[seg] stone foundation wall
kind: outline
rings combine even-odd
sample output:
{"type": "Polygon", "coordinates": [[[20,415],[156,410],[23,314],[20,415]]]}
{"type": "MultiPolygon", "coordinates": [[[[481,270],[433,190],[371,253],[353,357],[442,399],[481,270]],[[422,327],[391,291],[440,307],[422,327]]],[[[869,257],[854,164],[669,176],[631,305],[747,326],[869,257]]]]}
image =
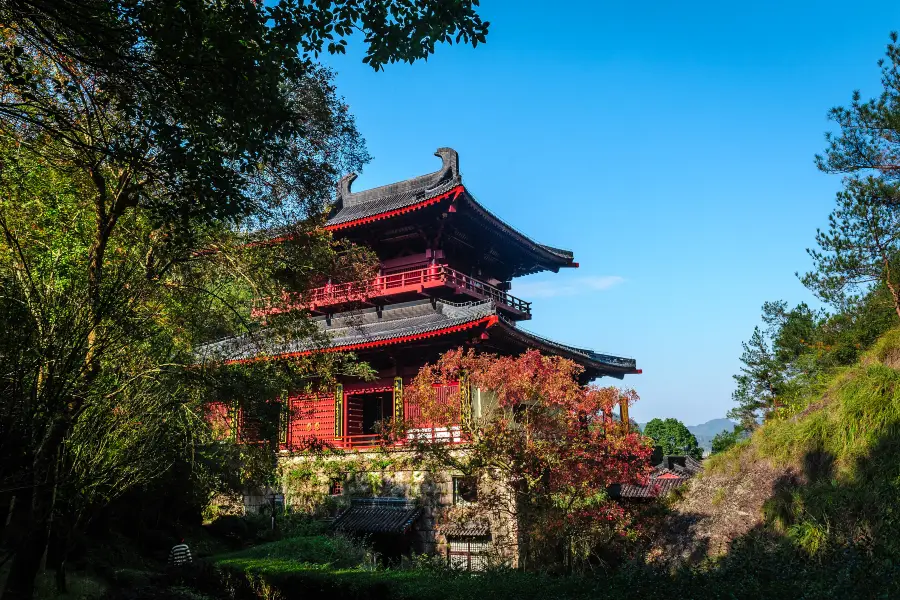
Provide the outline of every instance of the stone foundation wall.
{"type": "Polygon", "coordinates": [[[446,540],[440,529],[453,522],[488,521],[490,528],[494,555],[490,561],[516,565],[517,548],[514,512],[510,502],[496,501],[502,495],[501,488],[490,481],[479,481],[479,496],[483,489],[492,500],[489,508],[478,503],[454,506],[453,477],[462,475],[449,470],[428,469],[413,463],[414,457],[406,451],[387,452],[357,452],[325,457],[309,455],[284,455],[279,460],[280,481],[286,509],[323,517],[333,517],[350,505],[351,498],[390,497],[414,500],[423,508],[423,514],[414,525],[414,551],[421,553],[444,555],[447,551],[446,540]],[[332,493],[336,483],[340,484],[340,493],[332,493]]]}

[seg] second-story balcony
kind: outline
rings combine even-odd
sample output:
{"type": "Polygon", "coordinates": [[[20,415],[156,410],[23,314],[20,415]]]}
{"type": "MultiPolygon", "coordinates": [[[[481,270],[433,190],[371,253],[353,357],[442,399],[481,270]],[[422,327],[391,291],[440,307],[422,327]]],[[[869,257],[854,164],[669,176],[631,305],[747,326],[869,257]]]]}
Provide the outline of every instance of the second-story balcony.
{"type": "Polygon", "coordinates": [[[419,297],[432,297],[450,299],[466,298],[479,301],[492,300],[498,308],[516,320],[531,319],[531,303],[522,300],[506,292],[453,269],[445,265],[431,265],[426,267],[380,276],[368,280],[322,286],[303,293],[286,293],[279,297],[260,299],[253,308],[253,317],[261,318],[299,309],[307,309],[315,313],[334,313],[358,305],[378,306],[393,302],[399,302],[419,297]]]}

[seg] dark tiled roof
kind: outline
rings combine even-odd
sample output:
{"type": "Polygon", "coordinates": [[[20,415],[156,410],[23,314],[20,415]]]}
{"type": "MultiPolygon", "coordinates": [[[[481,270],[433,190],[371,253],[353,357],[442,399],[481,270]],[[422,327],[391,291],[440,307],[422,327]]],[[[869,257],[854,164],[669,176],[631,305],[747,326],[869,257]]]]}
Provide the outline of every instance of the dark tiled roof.
{"type": "Polygon", "coordinates": [[[349,206],[345,205],[331,216],[326,222],[326,227],[332,227],[360,219],[381,214],[414,205],[421,201],[441,195],[451,190],[458,184],[450,180],[426,191],[410,191],[387,195],[368,202],[349,206]]]}
{"type": "MultiPolygon", "coordinates": [[[[457,152],[450,148],[439,148],[434,154],[442,159],[442,168],[435,172],[396,183],[353,193],[350,186],[356,178],[355,174],[346,175],[340,182],[335,202],[335,210],[326,223],[326,227],[334,227],[358,220],[409,207],[421,202],[441,195],[462,184],[457,152]]],[[[574,255],[569,251],[537,243],[502,220],[467,194],[468,202],[495,227],[518,240],[519,243],[561,267],[572,263],[574,255]]]]}
{"type": "Polygon", "coordinates": [[[541,248],[549,252],[570,260],[574,259],[574,255],[572,251],[557,248],[542,244],[540,244],[541,248]]]}
{"type": "Polygon", "coordinates": [[[410,206],[420,201],[440,195],[460,184],[461,178],[458,167],[458,154],[450,148],[441,148],[434,154],[442,159],[442,167],[436,172],[392,184],[355,193],[350,191],[351,184],[357,178],[356,174],[347,175],[340,182],[335,204],[336,209],[327,222],[326,226],[334,226],[358,219],[372,216],[410,206]]]}
{"type": "Polygon", "coordinates": [[[384,498],[372,498],[370,499],[353,499],[350,507],[341,513],[333,523],[333,527],[338,530],[359,533],[384,533],[403,534],[407,532],[422,513],[422,509],[406,499],[384,498]]]}
{"type": "Polygon", "coordinates": [[[641,486],[630,484],[623,484],[619,485],[618,493],[613,491],[613,496],[626,499],[651,499],[665,496],[670,492],[684,483],[685,479],[651,479],[647,486],[641,486]]]}
{"type": "Polygon", "coordinates": [[[380,318],[375,309],[337,315],[332,320],[330,326],[324,316],[314,319],[321,332],[330,338],[323,342],[303,338],[295,340],[285,340],[265,330],[204,345],[198,352],[204,360],[242,360],[255,358],[262,355],[275,356],[391,340],[473,323],[496,314],[496,310],[490,302],[459,304],[437,301],[433,307],[428,299],[385,307],[380,318]]]}
{"type": "Polygon", "coordinates": [[[598,366],[617,367],[627,371],[636,371],[636,360],[634,359],[599,353],[589,349],[574,347],[551,340],[515,326],[510,321],[501,317],[504,323],[513,328],[511,333],[526,341],[531,346],[542,346],[552,353],[561,353],[581,364],[587,361],[598,366]]]}
{"type": "Polygon", "coordinates": [[[610,487],[610,494],[614,497],[629,499],[647,499],[663,497],[702,470],[702,464],[698,461],[689,456],[670,456],[666,455],[660,464],[655,466],[649,478],[648,484],[644,486],[629,484],[616,484],[610,487]]]}
{"type": "Polygon", "coordinates": [[[455,522],[444,524],[439,527],[439,531],[447,537],[485,537],[490,536],[491,532],[489,523],[485,521],[467,521],[465,522],[455,522]]]}
{"type": "Polygon", "coordinates": [[[493,317],[500,326],[501,334],[514,339],[524,346],[563,356],[598,372],[594,376],[605,375],[620,377],[625,373],[635,372],[635,360],[603,354],[554,342],[518,328],[510,321],[501,318],[492,302],[458,304],[445,301],[436,301],[434,306],[428,299],[388,306],[384,308],[380,317],[375,309],[336,315],[330,323],[322,316],[314,320],[320,332],[328,337],[320,340],[311,340],[305,336],[298,339],[284,339],[283,335],[265,330],[211,343],[200,348],[197,353],[200,360],[213,361],[251,360],[263,356],[276,357],[327,349],[351,348],[363,344],[385,344],[413,336],[434,333],[448,329],[472,327],[484,320],[493,317]]]}

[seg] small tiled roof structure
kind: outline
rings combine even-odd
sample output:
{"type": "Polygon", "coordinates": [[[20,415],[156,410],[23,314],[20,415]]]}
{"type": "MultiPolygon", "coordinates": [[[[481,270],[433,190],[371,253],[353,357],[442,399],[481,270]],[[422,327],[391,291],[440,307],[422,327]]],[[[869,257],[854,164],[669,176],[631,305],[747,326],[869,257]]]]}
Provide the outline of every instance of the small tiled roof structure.
{"type": "Polygon", "coordinates": [[[422,509],[413,502],[403,498],[369,498],[365,499],[353,499],[350,506],[337,516],[332,525],[334,529],[347,532],[369,534],[377,534],[384,533],[401,535],[407,533],[422,513],[422,509]]]}
{"type": "Polygon", "coordinates": [[[490,525],[487,521],[481,520],[471,520],[473,521],[456,522],[452,522],[439,526],[439,530],[445,537],[487,537],[491,535],[490,525]]]}
{"type": "Polygon", "coordinates": [[[583,366],[592,378],[606,375],[621,378],[626,374],[637,372],[636,362],[632,359],[597,353],[592,350],[565,345],[536,335],[517,327],[515,323],[501,316],[491,301],[460,304],[438,300],[421,300],[384,307],[380,312],[374,308],[351,313],[343,313],[330,320],[320,316],[314,320],[323,336],[320,340],[303,337],[291,340],[265,329],[250,334],[229,338],[208,344],[198,349],[198,358],[205,361],[243,362],[264,359],[288,358],[323,351],[356,351],[482,328],[517,346],[534,348],[570,359],[583,366]]]}
{"type": "Polygon", "coordinates": [[[643,486],[628,484],[617,484],[611,486],[610,493],[613,497],[624,499],[652,499],[665,496],[674,489],[678,487],[685,481],[681,478],[669,479],[664,478],[662,479],[651,478],[647,485],[643,486]]]}
{"type": "Polygon", "coordinates": [[[702,470],[702,463],[690,456],[684,455],[666,455],[658,465],[656,465],[656,469],[660,471],[665,470],[687,478],[694,476],[702,470]]]}
{"type": "Polygon", "coordinates": [[[663,457],[662,462],[655,466],[649,477],[648,484],[643,486],[631,484],[615,484],[609,487],[609,492],[612,497],[628,500],[643,500],[663,497],[681,485],[688,479],[699,473],[702,469],[702,464],[698,461],[689,456],[667,456],[663,457]]]}

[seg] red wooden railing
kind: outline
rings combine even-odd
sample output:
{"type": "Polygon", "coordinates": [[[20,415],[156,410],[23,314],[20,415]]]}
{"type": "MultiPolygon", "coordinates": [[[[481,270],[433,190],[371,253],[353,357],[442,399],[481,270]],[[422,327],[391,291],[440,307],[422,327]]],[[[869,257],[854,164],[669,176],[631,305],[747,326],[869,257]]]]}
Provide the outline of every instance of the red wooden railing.
{"type": "Polygon", "coordinates": [[[431,427],[429,428],[418,428],[407,431],[405,437],[394,439],[386,440],[379,434],[348,435],[329,441],[335,447],[345,449],[368,449],[380,447],[399,447],[406,446],[414,442],[429,441],[433,443],[439,443],[460,444],[466,441],[460,427],[431,427]]]}
{"type": "Polygon", "coordinates": [[[353,302],[367,301],[375,298],[410,292],[422,291],[426,288],[443,286],[456,288],[459,292],[485,300],[491,300],[498,304],[530,316],[531,312],[531,304],[497,288],[487,284],[444,265],[432,265],[427,267],[379,276],[373,279],[339,284],[331,284],[310,290],[304,293],[285,293],[279,298],[264,298],[257,301],[253,309],[253,317],[260,317],[277,314],[303,308],[311,310],[353,302]]]}

